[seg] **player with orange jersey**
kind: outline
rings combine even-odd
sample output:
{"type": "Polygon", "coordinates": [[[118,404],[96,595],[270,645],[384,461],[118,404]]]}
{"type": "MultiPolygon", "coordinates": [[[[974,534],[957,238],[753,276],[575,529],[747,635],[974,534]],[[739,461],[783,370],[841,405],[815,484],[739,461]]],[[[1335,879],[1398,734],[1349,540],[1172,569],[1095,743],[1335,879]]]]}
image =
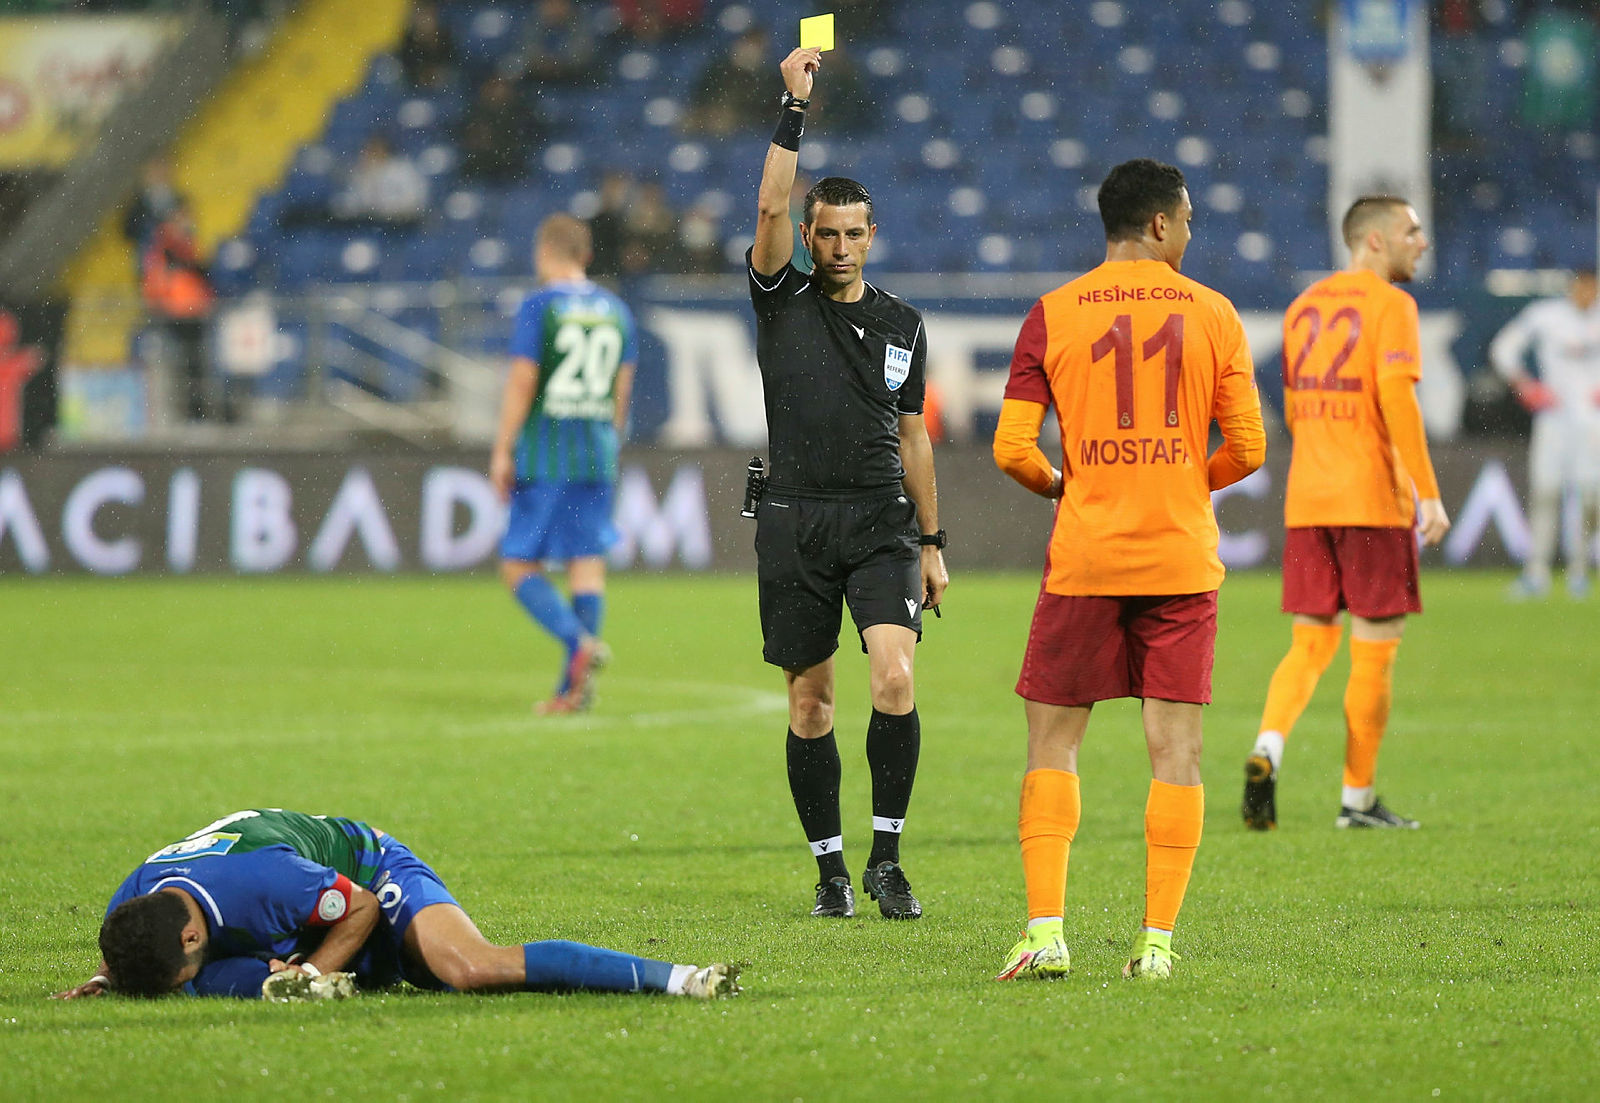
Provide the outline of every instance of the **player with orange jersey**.
{"type": "Polygon", "coordinates": [[[1271,679],[1257,741],[1247,761],[1242,815],[1247,826],[1261,831],[1276,828],[1276,785],[1284,744],[1341,642],[1340,611],[1348,610],[1351,621],[1351,667],[1344,700],[1347,734],[1342,801],[1336,827],[1416,828],[1419,823],[1390,811],[1375,794],[1376,762],[1390,711],[1393,665],[1407,614],[1420,612],[1416,531],[1427,544],[1438,543],[1450,526],[1428,452],[1415,386],[1421,376],[1417,305],[1396,283],[1409,282],[1428,243],[1414,208],[1397,196],[1368,196],[1357,200],[1344,217],[1341,233],[1352,254],[1349,267],[1312,285],[1290,305],[1284,321],[1285,415],[1294,440],[1286,493],[1282,609],[1293,615],[1292,644],[1271,679]]]}
{"type": "Polygon", "coordinates": [[[1059,503],[1017,690],[1024,699],[1029,736],[1018,821],[1030,923],[997,979],[1059,977],[1070,971],[1063,921],[1069,850],[1081,817],[1077,756],[1095,701],[1131,696],[1143,699],[1143,723],[1153,776],[1146,807],[1146,909],[1124,976],[1164,980],[1172,972],[1171,936],[1201,836],[1204,806],[1200,772],[1201,706],[1210,701],[1218,587],[1224,575],[1210,491],[1229,485],[1261,466],[1265,439],[1249,349],[1237,311],[1223,295],[1179,274],[1194,213],[1179,169],[1142,158],[1114,167],[1098,191],[1107,240],[1106,263],[1040,298],[1030,311],[1017,339],[993,451],[999,467],[1026,488],[1059,503]],[[1060,425],[1063,454],[1059,471],[1037,445],[1044,416],[1053,405],[1060,425]],[[1221,426],[1224,444],[1207,458],[1211,422],[1221,426]]]}

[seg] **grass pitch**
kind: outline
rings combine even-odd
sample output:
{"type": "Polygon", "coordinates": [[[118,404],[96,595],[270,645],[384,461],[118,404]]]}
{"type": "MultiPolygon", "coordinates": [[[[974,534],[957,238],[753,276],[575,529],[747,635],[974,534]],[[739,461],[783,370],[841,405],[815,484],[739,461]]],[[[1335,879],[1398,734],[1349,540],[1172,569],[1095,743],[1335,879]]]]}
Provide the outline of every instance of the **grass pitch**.
{"type": "MultiPolygon", "coordinates": [[[[991,982],[1024,919],[1014,820],[1024,741],[1021,706],[1011,692],[1037,576],[964,576],[958,568],[943,620],[930,621],[917,666],[925,749],[904,854],[927,917],[890,925],[862,895],[860,919],[820,922],[807,917],[815,871],[786,792],[782,677],[761,663],[750,578],[616,577],[606,633],[617,655],[592,715],[537,721],[528,706],[547,693],[557,657],[489,578],[0,582],[0,1038],[6,1099],[280,1098],[903,1099],[1183,1098],[1592,1099],[1600,1089],[1600,885],[1591,744],[1600,691],[1595,604],[1504,604],[1505,576],[1432,572],[1400,656],[1379,788],[1395,808],[1424,822],[1420,832],[1335,832],[1342,740],[1343,651],[1289,744],[1280,790],[1280,831],[1247,834],[1237,819],[1242,770],[1269,674],[1289,639],[1272,575],[1234,575],[1223,590],[1214,705],[1207,712],[1208,827],[1175,944],[1183,959],[1169,985],[1125,983],[1118,974],[1141,911],[1146,761],[1131,702],[1100,707],[1081,758],[1085,813],[1073,854],[1066,923],[1075,973],[1057,984],[991,982]],[[718,1004],[623,996],[367,994],[346,1004],[289,1006],[206,1000],[48,1002],[44,997],[89,975],[104,900],[142,856],[223,813],[257,804],[364,817],[402,838],[437,868],[491,939],[569,937],[678,961],[749,960],[744,996],[718,1004]]],[[[865,664],[847,642],[838,674],[847,857],[858,878],[868,836],[865,664]]]]}

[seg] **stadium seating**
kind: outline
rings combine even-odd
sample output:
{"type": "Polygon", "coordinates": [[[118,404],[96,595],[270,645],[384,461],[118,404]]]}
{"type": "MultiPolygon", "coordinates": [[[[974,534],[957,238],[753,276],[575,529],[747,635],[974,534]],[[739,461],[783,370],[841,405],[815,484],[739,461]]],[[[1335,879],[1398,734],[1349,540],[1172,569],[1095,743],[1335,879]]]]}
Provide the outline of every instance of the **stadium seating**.
{"type": "MultiPolygon", "coordinates": [[[[1186,169],[1199,212],[1189,271],[1224,284],[1240,306],[1279,306],[1299,273],[1332,266],[1325,226],[1325,32],[1300,6],[1253,0],[1190,0],[1136,7],[1128,0],[908,3],[880,28],[857,29],[847,43],[877,122],[853,133],[816,129],[802,166],[812,173],[849,172],[870,182],[896,245],[888,267],[975,271],[1080,269],[1096,260],[1092,188],[1109,165],[1136,154],[1172,159],[1186,169]]],[[[749,22],[765,23],[781,40],[794,14],[782,0],[713,5],[705,27],[667,43],[612,43],[595,84],[537,93],[551,135],[529,155],[527,179],[504,186],[463,181],[451,142],[475,81],[502,64],[517,44],[525,7],[479,0],[447,0],[442,9],[463,61],[456,86],[422,93],[405,87],[393,57],[379,57],[361,88],[337,107],[319,141],[307,147],[279,192],[263,198],[236,255],[255,258],[231,272],[236,286],[256,282],[287,293],[324,281],[433,279],[527,274],[527,240],[538,218],[553,209],[590,205],[603,171],[617,168],[662,185],[680,211],[708,191],[738,198],[751,190],[761,133],[718,138],[683,134],[677,125],[702,71],[749,22]],[[433,211],[411,239],[352,242],[349,234],[284,230],[279,216],[296,205],[326,201],[367,136],[377,131],[417,159],[434,184],[433,211]]],[[[1600,171],[1595,135],[1523,133],[1515,124],[1516,50],[1500,50],[1489,86],[1492,143],[1438,154],[1435,241],[1444,285],[1480,277],[1485,268],[1575,264],[1593,255],[1595,190],[1600,171]]]]}

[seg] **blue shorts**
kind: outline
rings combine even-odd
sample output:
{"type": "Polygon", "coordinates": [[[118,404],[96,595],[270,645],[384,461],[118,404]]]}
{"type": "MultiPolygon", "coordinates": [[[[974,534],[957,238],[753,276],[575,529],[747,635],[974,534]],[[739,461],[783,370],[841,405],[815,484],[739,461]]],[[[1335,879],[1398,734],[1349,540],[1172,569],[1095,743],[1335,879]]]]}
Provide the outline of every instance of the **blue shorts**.
{"type": "Polygon", "coordinates": [[[418,962],[408,959],[404,949],[405,934],[418,913],[428,906],[444,903],[459,906],[436,872],[406,847],[390,836],[380,835],[382,855],[370,890],[376,895],[384,918],[350,967],[363,987],[385,987],[404,980],[418,987],[437,990],[446,987],[418,962]]]}
{"type": "Polygon", "coordinates": [[[612,521],[612,483],[604,481],[573,482],[536,480],[516,483],[511,495],[507,529],[499,548],[503,559],[535,562],[548,560],[563,561],[605,554],[620,537],[612,521]]]}

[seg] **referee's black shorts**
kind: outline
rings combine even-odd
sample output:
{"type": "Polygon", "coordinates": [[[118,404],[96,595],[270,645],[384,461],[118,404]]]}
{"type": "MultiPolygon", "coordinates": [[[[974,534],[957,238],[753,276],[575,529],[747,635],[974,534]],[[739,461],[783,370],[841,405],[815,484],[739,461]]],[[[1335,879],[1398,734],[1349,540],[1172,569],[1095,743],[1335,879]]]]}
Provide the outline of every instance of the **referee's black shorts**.
{"type": "Polygon", "coordinates": [[[824,661],[837,649],[842,615],[841,600],[847,601],[859,634],[872,625],[893,624],[910,628],[921,638],[923,590],[916,506],[903,494],[891,489],[857,500],[821,500],[770,489],[758,507],[756,542],[764,661],[788,670],[800,670],[824,661]]]}

